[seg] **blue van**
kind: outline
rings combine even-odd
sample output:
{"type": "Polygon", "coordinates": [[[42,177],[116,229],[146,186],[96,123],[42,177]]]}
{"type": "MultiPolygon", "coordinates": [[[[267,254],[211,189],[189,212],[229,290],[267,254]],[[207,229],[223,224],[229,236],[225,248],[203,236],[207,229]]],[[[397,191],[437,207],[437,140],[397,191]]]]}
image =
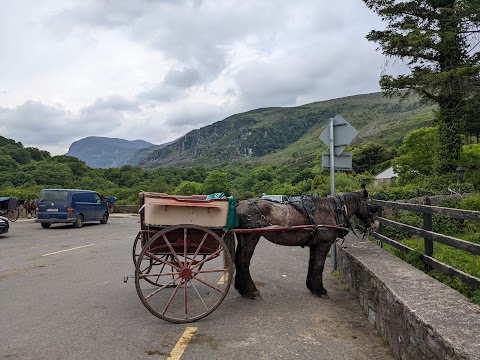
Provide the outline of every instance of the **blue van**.
{"type": "Polygon", "coordinates": [[[54,223],[72,223],[75,228],[81,228],[84,222],[95,221],[100,221],[101,224],[106,224],[109,218],[108,205],[107,200],[98,193],[94,191],[73,189],[43,189],[40,194],[37,204],[37,216],[35,221],[41,224],[42,228],[48,228],[54,223]]]}

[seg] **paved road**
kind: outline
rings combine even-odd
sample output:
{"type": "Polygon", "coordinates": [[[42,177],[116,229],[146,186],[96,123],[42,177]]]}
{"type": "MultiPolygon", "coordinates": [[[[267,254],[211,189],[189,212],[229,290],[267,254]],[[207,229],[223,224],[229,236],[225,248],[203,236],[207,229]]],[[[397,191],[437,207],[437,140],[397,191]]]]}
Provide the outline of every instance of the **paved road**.
{"type": "Polygon", "coordinates": [[[170,324],[155,317],[146,310],[137,296],[133,280],[123,283],[124,273],[133,273],[131,254],[132,243],[139,227],[136,216],[112,217],[107,225],[91,224],[79,229],[60,225],[45,230],[31,220],[20,220],[12,224],[10,233],[0,237],[0,359],[129,359],[167,359],[188,326],[193,328],[194,333],[181,356],[181,360],[198,359],[368,359],[393,359],[391,352],[367,320],[356,300],[330,272],[330,263],[325,274],[325,285],[331,295],[331,299],[322,299],[311,295],[305,286],[308,249],[277,246],[266,241],[260,242],[252,263],[252,275],[262,293],[262,300],[250,300],[240,297],[233,287],[220,307],[207,317],[195,323],[187,325],[170,324]]]}

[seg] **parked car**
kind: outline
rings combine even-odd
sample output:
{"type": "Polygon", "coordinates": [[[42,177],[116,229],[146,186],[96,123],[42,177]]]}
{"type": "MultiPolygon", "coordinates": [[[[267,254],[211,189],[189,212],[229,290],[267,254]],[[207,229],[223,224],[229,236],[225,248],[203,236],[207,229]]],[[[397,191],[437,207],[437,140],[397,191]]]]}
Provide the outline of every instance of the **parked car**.
{"type": "Polygon", "coordinates": [[[55,223],[72,223],[75,228],[81,228],[84,222],[98,221],[102,224],[106,224],[109,218],[108,205],[107,200],[98,193],[90,190],[68,189],[45,189],[41,191],[37,204],[37,216],[35,221],[41,224],[42,228],[48,228],[55,223]]]}
{"type": "Polygon", "coordinates": [[[265,199],[278,202],[281,203],[287,203],[288,199],[286,195],[264,195],[263,194],[262,199],[265,199]]]}
{"type": "Polygon", "coordinates": [[[9,222],[7,218],[2,216],[0,216],[0,234],[3,234],[8,233],[9,229],[9,222]]]}

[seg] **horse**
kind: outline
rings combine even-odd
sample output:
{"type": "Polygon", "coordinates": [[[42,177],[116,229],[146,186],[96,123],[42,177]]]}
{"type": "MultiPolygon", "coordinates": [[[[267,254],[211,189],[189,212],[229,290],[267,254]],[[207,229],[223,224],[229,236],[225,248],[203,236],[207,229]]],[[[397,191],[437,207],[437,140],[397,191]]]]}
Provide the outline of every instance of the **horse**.
{"type": "Polygon", "coordinates": [[[378,210],[369,200],[368,193],[364,187],[362,192],[354,192],[328,197],[311,196],[310,204],[314,211],[304,214],[291,204],[282,204],[277,202],[255,198],[238,202],[237,209],[240,229],[251,229],[236,234],[237,238],[237,247],[235,253],[235,264],[236,268],[235,287],[243,297],[255,299],[261,296],[253,281],[249,269],[252,256],[261,236],[273,243],[288,246],[308,246],[310,250],[306,287],[314,294],[324,298],[328,298],[327,290],[323,286],[323,281],[322,277],[326,258],[331,246],[337,238],[342,237],[348,232],[348,227],[353,230],[349,219],[354,215],[362,222],[365,229],[374,229],[378,224],[375,219],[375,214],[378,210]],[[301,225],[309,225],[304,227],[310,230],[275,231],[275,226],[284,228],[297,226],[302,229],[301,225]],[[264,228],[257,232],[254,228],[264,228]]]}
{"type": "Polygon", "coordinates": [[[33,217],[36,213],[36,211],[37,201],[34,199],[30,199],[32,200],[26,200],[23,205],[24,208],[26,212],[26,217],[29,218],[33,217]]]}

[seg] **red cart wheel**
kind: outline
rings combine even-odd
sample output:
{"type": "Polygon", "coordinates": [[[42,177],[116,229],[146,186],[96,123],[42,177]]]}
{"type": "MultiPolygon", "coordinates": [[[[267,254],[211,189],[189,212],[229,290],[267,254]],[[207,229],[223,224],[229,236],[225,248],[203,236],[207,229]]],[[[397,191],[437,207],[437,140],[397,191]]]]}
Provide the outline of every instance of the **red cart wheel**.
{"type": "Polygon", "coordinates": [[[137,235],[134,241],[133,246],[132,252],[133,262],[135,266],[138,258],[142,249],[141,239],[142,235],[142,234],[141,230],[137,235]]]}
{"type": "Polygon", "coordinates": [[[187,323],[196,321],[206,316],[215,310],[227,295],[233,277],[232,266],[232,259],[224,242],[216,233],[209,229],[197,225],[187,224],[172,226],[164,229],[155,234],[143,247],[136,261],[135,280],[137,292],[144,306],[154,315],[164,320],[175,323],[187,323]]]}
{"type": "MultiPolygon", "coordinates": [[[[163,273],[166,271],[165,268],[168,265],[164,262],[159,261],[152,258],[147,259],[145,258],[141,267],[140,272],[143,274],[148,274],[154,271],[158,273],[163,273]]],[[[141,240],[142,234],[141,230],[137,235],[134,241],[132,252],[133,261],[135,266],[140,255],[142,248],[142,242],[141,240]]],[[[144,280],[155,286],[159,287],[164,286],[165,278],[161,279],[161,275],[154,278],[152,277],[145,277],[144,280]]],[[[163,255],[158,255],[161,259],[170,262],[175,261],[174,255],[170,254],[161,254],[163,255]]],[[[206,257],[206,255],[198,255],[197,258],[204,260],[206,257]]],[[[170,272],[174,271],[174,268],[170,267],[170,272]]],[[[199,270],[201,270],[204,265],[200,265],[199,270]]],[[[187,256],[190,262],[191,258],[192,257],[187,256]]],[[[174,286],[173,284],[168,286],[174,286]]]]}
{"type": "MultiPolygon", "coordinates": [[[[164,267],[168,266],[164,263],[159,261],[152,258],[144,258],[140,271],[143,274],[148,274],[153,271],[161,273],[166,271],[164,267]]],[[[134,265],[136,266],[137,262],[142,250],[142,243],[141,239],[142,235],[142,232],[139,232],[136,237],[134,241],[132,254],[133,258],[134,265]]],[[[152,285],[159,287],[164,285],[161,281],[160,275],[155,277],[145,277],[144,279],[152,285]]],[[[171,255],[165,254],[163,255],[159,255],[160,258],[168,261],[171,255]]],[[[170,267],[170,271],[174,270],[170,267]]],[[[162,279],[163,281],[166,279],[162,279]]]]}

